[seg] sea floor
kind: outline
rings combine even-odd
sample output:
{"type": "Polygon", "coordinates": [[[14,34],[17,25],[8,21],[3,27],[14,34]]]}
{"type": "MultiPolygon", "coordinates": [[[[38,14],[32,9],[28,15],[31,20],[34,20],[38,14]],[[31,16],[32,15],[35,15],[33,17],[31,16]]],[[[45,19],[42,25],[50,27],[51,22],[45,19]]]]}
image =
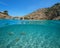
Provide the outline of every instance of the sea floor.
{"type": "Polygon", "coordinates": [[[56,24],[52,24],[50,25],[46,24],[48,25],[44,24],[46,25],[42,24],[12,24],[14,25],[9,25],[2,27],[0,27],[0,48],[60,48],[60,25],[58,24],[59,25],[56,24]]]}

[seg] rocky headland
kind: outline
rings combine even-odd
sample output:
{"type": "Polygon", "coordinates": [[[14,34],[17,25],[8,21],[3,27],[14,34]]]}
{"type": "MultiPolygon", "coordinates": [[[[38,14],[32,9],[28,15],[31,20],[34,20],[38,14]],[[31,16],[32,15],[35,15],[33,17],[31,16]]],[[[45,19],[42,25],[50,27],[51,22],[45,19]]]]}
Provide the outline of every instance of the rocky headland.
{"type": "Polygon", "coordinates": [[[0,19],[12,19],[25,20],[60,20],[60,3],[56,3],[56,4],[52,6],[53,7],[39,9],[27,15],[19,17],[20,16],[15,17],[8,15],[8,11],[0,12],[0,19]]]}

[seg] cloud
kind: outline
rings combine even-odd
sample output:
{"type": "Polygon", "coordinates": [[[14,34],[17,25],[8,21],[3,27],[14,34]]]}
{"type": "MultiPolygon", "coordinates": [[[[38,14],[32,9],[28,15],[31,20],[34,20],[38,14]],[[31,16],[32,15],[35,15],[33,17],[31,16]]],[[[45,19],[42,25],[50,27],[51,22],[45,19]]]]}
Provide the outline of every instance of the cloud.
{"type": "Polygon", "coordinates": [[[0,2],[1,6],[2,5],[8,6],[9,5],[4,2],[0,2]]]}

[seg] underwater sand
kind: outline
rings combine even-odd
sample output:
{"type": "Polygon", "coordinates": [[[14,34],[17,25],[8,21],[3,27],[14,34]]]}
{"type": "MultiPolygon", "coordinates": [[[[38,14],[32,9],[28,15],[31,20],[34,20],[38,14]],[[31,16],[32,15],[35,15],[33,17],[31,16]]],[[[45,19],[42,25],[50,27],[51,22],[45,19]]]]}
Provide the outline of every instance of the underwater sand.
{"type": "Polygon", "coordinates": [[[44,21],[45,20],[41,21],[43,20],[39,21],[20,21],[16,20],[18,21],[14,20],[1,20],[0,23],[0,48],[60,48],[60,21],[53,21],[49,20],[48,22],[48,20],[44,21]]]}

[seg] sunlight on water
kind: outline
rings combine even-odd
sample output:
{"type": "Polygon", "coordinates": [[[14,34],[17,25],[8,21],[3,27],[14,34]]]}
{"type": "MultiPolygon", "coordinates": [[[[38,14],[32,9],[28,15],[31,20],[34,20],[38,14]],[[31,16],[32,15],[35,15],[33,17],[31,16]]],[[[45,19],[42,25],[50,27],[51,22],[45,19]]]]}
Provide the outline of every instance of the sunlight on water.
{"type": "Polygon", "coordinates": [[[0,27],[0,48],[60,48],[60,21],[55,21],[51,20],[47,21],[49,20],[34,21],[25,21],[27,20],[24,21],[20,20],[22,21],[17,20],[19,21],[13,20],[1,20],[0,23],[1,24],[0,27]]]}

